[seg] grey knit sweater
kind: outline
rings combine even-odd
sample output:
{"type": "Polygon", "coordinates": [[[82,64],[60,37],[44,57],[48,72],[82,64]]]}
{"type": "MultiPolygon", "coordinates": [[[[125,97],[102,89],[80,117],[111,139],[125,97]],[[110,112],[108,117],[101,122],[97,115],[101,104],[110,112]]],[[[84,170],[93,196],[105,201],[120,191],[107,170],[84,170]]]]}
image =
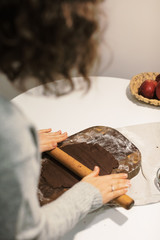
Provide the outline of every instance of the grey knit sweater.
{"type": "Polygon", "coordinates": [[[39,240],[58,239],[75,226],[78,221],[91,211],[96,209],[102,205],[102,198],[98,189],[89,184],[84,182],[80,182],[73,187],[56,200],[42,207],[40,207],[37,197],[37,188],[40,171],[40,156],[38,148],[38,142],[36,132],[32,125],[13,104],[0,97],[0,239],[7,240],[19,239],[23,240],[28,239],[37,239],[39,240]]]}

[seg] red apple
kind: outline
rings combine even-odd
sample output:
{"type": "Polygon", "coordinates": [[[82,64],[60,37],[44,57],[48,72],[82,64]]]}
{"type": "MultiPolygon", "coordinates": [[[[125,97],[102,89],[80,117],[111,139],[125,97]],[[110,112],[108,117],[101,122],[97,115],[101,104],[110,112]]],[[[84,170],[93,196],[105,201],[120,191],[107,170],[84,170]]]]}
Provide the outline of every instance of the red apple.
{"type": "Polygon", "coordinates": [[[155,91],[157,84],[158,83],[154,80],[145,80],[141,85],[139,89],[139,94],[147,98],[152,99],[154,97],[155,91]]]}
{"type": "Polygon", "coordinates": [[[156,88],[158,82],[154,80],[150,80],[152,81],[153,81],[153,82],[155,85],[156,88]]]}
{"type": "Polygon", "coordinates": [[[156,77],[156,81],[159,82],[160,80],[160,74],[156,77]]]}
{"type": "Polygon", "coordinates": [[[159,81],[156,87],[156,95],[159,100],[160,100],[160,81],[159,81]]]}

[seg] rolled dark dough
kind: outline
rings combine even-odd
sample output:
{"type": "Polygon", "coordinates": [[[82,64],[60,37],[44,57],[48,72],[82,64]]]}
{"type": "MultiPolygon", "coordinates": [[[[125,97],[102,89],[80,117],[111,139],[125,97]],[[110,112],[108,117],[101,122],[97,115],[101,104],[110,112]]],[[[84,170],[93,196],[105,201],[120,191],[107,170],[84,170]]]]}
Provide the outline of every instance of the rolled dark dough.
{"type": "MultiPolygon", "coordinates": [[[[80,178],[67,169],[47,154],[44,154],[43,156],[41,174],[39,184],[39,197],[41,205],[54,200],[59,196],[65,191],[71,187],[79,181],[80,181],[80,178]]],[[[100,167],[100,175],[105,175],[111,173],[113,169],[118,168],[118,162],[113,155],[99,145],[97,144],[88,144],[84,142],[82,143],[72,144],[64,146],[62,150],[66,152],[73,157],[92,170],[93,170],[95,165],[100,167]]]]}

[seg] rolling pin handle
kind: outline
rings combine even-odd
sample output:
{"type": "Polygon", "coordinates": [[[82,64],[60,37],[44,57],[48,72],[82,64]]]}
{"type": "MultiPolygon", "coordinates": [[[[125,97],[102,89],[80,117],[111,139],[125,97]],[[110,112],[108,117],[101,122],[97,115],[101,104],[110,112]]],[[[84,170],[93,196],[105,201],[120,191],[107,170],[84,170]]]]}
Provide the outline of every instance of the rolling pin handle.
{"type": "Polygon", "coordinates": [[[131,209],[134,204],[134,200],[127,195],[123,195],[113,200],[115,201],[115,202],[124,208],[128,210],[131,209]]]}

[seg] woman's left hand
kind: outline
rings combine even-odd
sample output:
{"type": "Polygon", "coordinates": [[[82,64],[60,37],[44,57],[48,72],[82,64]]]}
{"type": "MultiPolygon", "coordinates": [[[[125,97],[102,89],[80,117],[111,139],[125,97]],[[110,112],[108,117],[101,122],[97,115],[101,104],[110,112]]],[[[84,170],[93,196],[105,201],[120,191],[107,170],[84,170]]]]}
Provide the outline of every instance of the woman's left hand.
{"type": "Polygon", "coordinates": [[[66,132],[62,133],[61,130],[60,130],[56,132],[52,132],[52,129],[50,128],[48,129],[39,130],[38,132],[40,147],[40,151],[43,152],[51,150],[57,147],[57,143],[64,141],[67,137],[67,133],[66,132]]]}

